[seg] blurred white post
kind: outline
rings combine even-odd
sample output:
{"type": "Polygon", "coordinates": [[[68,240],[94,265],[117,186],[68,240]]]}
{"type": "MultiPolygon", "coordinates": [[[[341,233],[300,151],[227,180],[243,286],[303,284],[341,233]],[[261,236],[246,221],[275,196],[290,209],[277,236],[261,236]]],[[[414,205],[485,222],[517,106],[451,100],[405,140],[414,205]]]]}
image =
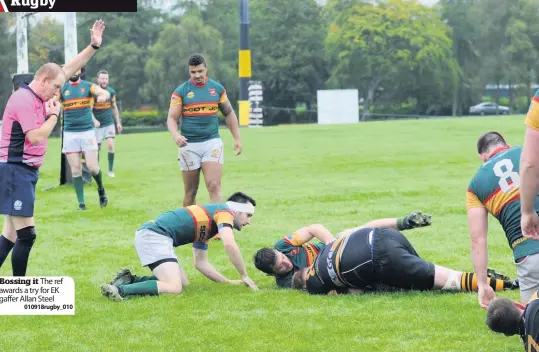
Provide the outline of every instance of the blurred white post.
{"type": "Polygon", "coordinates": [[[64,44],[65,58],[65,62],[67,62],[76,56],[78,52],[77,43],[77,33],[76,12],[65,12],[64,29],[64,44]]]}
{"type": "Polygon", "coordinates": [[[17,73],[29,73],[28,53],[27,34],[28,19],[25,13],[19,11],[16,15],[16,32],[17,54],[17,73]]]}

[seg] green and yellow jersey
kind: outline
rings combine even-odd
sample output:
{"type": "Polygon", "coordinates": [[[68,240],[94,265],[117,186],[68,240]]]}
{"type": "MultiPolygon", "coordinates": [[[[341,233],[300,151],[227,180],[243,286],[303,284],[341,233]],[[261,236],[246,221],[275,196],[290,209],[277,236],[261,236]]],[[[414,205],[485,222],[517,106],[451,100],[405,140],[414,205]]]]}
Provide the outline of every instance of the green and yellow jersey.
{"type": "Polygon", "coordinates": [[[218,131],[219,126],[218,113],[220,104],[228,101],[225,88],[219,83],[211,79],[207,78],[205,83],[201,85],[195,84],[193,80],[188,80],[173,91],[170,106],[175,106],[182,105],[181,135],[187,138],[188,142],[201,142],[220,137],[218,131]]]}
{"type": "MultiPolygon", "coordinates": [[[[520,166],[521,147],[513,147],[505,146],[493,151],[486,162],[479,168],[469,185],[466,195],[467,209],[478,207],[484,208],[498,220],[504,231],[510,246],[513,250],[514,258],[517,260],[527,255],[539,253],[539,241],[528,241],[521,234],[520,220],[521,216],[520,207],[520,178],[518,173],[520,166]]],[[[539,211],[539,199],[536,197],[535,209],[539,211]]]]}
{"type": "Polygon", "coordinates": [[[81,80],[78,82],[67,82],[61,89],[57,97],[62,104],[63,108],[63,115],[64,131],[69,132],[82,132],[95,129],[92,117],[92,106],[94,102],[95,88],[95,84],[85,80],[81,80]]]}
{"type": "Polygon", "coordinates": [[[142,224],[139,230],[143,229],[147,229],[159,234],[169,237],[173,240],[174,247],[192,243],[194,248],[206,250],[208,247],[208,241],[217,234],[224,225],[233,228],[234,224],[234,214],[226,204],[222,203],[216,203],[205,205],[194,205],[166,212],[154,219],[142,224]]]}
{"type": "Polygon", "coordinates": [[[282,253],[289,258],[295,268],[289,273],[283,276],[276,277],[276,282],[279,287],[283,287],[291,288],[291,280],[295,270],[311,266],[321,250],[325,247],[325,244],[321,242],[315,243],[304,243],[296,233],[287,236],[277,242],[274,247],[278,251],[282,253]]]}
{"type": "Polygon", "coordinates": [[[114,116],[112,106],[116,101],[116,93],[114,89],[110,87],[105,88],[110,94],[110,98],[103,102],[95,102],[93,106],[93,113],[95,117],[99,122],[101,128],[109,126],[114,124],[114,116]]]}
{"type": "Polygon", "coordinates": [[[537,90],[533,97],[529,108],[525,119],[525,124],[531,128],[536,129],[534,130],[539,130],[539,90],[537,90]]]}

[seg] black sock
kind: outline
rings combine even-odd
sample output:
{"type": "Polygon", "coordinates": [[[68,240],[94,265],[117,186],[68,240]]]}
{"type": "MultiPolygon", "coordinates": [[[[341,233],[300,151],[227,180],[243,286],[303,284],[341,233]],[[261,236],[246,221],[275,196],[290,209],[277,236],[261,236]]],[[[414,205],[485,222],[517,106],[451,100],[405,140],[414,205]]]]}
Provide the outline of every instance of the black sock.
{"type": "Polygon", "coordinates": [[[0,235],[0,266],[1,268],[5,260],[13,248],[15,244],[2,235],[0,235]]]}
{"type": "Polygon", "coordinates": [[[16,231],[17,233],[17,239],[14,246],[12,256],[12,264],[13,276],[25,276],[27,268],[29,255],[36,238],[35,230],[34,226],[29,226],[22,229],[16,231]]]}
{"type": "Polygon", "coordinates": [[[93,177],[97,184],[98,188],[98,190],[102,190],[103,189],[102,174],[101,169],[98,174],[94,175],[93,176],[93,177]]]}

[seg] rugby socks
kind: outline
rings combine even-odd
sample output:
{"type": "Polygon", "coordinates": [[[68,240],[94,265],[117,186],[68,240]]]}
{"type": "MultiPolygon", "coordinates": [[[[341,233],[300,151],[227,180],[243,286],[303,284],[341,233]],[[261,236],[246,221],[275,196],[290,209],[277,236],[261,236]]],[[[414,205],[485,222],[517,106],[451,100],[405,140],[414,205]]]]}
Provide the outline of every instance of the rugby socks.
{"type": "Polygon", "coordinates": [[[104,188],[103,185],[102,178],[102,174],[101,170],[95,175],[93,175],[93,177],[97,184],[98,188],[98,190],[102,190],[104,188]]]}
{"type": "Polygon", "coordinates": [[[108,152],[108,159],[109,171],[112,172],[113,170],[114,158],[114,154],[116,153],[112,152],[108,152]]]}
{"type": "Polygon", "coordinates": [[[5,260],[13,248],[15,244],[2,235],[0,235],[0,266],[1,268],[5,260]]]}
{"type": "Polygon", "coordinates": [[[84,185],[82,176],[77,176],[79,177],[73,177],[73,183],[76,193],[79,204],[80,205],[84,204],[84,185]]]}
{"type": "Polygon", "coordinates": [[[141,296],[154,295],[158,295],[158,288],[156,280],[147,280],[141,282],[130,284],[124,285],[120,285],[118,288],[119,292],[122,297],[131,296],[141,296]]]}
{"type": "Polygon", "coordinates": [[[35,230],[34,226],[29,226],[22,229],[16,231],[17,233],[17,239],[14,246],[11,261],[12,259],[12,264],[13,276],[25,276],[27,268],[29,255],[35,241],[36,237],[35,230]]]}
{"type": "MultiPolygon", "coordinates": [[[[476,277],[475,273],[463,272],[461,279],[461,285],[462,291],[478,291],[477,277],[476,277]]],[[[491,278],[487,278],[489,286],[493,288],[496,291],[503,291],[504,289],[512,287],[513,283],[510,281],[506,281],[498,279],[491,278]]]]}
{"type": "Polygon", "coordinates": [[[133,283],[137,283],[146,281],[150,280],[154,280],[157,281],[158,279],[154,276],[134,276],[132,284],[133,283]]]}

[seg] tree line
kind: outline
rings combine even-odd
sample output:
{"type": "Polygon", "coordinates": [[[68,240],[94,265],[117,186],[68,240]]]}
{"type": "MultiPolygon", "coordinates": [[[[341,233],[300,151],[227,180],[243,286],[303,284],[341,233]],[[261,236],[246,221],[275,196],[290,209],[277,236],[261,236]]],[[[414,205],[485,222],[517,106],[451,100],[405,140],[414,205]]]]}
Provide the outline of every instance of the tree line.
{"type": "MultiPolygon", "coordinates": [[[[252,55],[252,78],[263,82],[265,106],[292,109],[299,106],[316,110],[316,92],[320,89],[358,89],[363,112],[379,113],[445,115],[464,115],[470,106],[489,99],[509,106],[514,113],[526,112],[536,82],[539,47],[539,0],[442,0],[434,7],[425,6],[414,0],[328,0],[323,7],[314,0],[250,0],[250,40],[252,55]],[[487,84],[494,88],[486,92],[487,84]]],[[[226,87],[230,99],[235,104],[239,94],[238,65],[239,25],[239,0],[178,0],[170,11],[161,11],[154,0],[139,0],[138,13],[77,13],[79,50],[88,43],[88,27],[97,18],[104,19],[107,27],[103,47],[87,66],[87,79],[92,79],[100,68],[110,71],[111,86],[116,89],[124,111],[154,109],[160,115],[167,110],[172,91],[188,77],[187,58],[194,52],[204,53],[208,61],[210,76],[219,81],[226,87]]],[[[51,61],[60,63],[64,62],[63,25],[50,17],[28,27],[29,64],[32,72],[43,63],[51,61]]],[[[0,103],[4,106],[11,92],[11,74],[16,72],[16,47],[13,16],[0,16],[0,30],[9,34],[1,37],[0,63],[4,69],[0,73],[0,103]]]]}

